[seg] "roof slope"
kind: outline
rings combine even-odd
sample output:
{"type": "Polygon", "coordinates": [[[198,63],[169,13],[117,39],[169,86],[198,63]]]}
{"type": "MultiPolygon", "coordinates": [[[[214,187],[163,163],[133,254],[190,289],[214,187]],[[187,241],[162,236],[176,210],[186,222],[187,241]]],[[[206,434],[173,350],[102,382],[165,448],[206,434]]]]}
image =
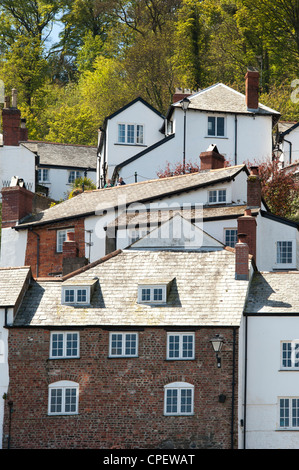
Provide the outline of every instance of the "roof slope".
{"type": "Polygon", "coordinates": [[[97,146],[75,145],[36,141],[28,141],[21,144],[34,153],[35,151],[40,158],[39,164],[43,165],[59,167],[76,168],[88,168],[96,170],[97,162],[97,146]]]}
{"type": "Polygon", "coordinates": [[[30,272],[30,267],[13,267],[9,268],[0,268],[0,307],[11,307],[16,306],[17,303],[30,272]]]}
{"type": "Polygon", "coordinates": [[[241,171],[248,171],[245,164],[211,171],[194,173],[172,177],[145,181],[126,185],[84,192],[71,199],[67,200],[33,216],[25,219],[15,229],[25,228],[29,226],[49,223],[67,218],[73,218],[91,215],[96,213],[100,215],[105,210],[112,209],[136,202],[146,202],[164,197],[175,195],[185,191],[193,190],[217,182],[233,180],[241,171]]]}
{"type": "Polygon", "coordinates": [[[15,326],[89,326],[93,325],[128,326],[161,326],[165,325],[190,326],[210,325],[239,326],[242,315],[249,281],[235,281],[235,254],[225,249],[220,251],[203,252],[143,251],[126,250],[104,262],[74,276],[71,280],[93,279],[98,276],[98,284],[91,300],[91,307],[74,307],[61,304],[61,290],[62,282],[56,281],[35,282],[27,293],[14,322],[15,326]],[[162,279],[171,283],[167,304],[162,306],[150,306],[137,303],[137,291],[139,283],[151,280],[153,284],[162,279]]]}
{"type": "MultiPolygon", "coordinates": [[[[248,110],[246,104],[245,95],[221,83],[218,83],[189,96],[190,104],[189,109],[195,109],[203,111],[214,111],[230,113],[252,114],[252,110],[248,110]]],[[[255,113],[266,115],[275,115],[279,118],[280,113],[260,103],[259,104],[259,108],[255,113]]],[[[172,105],[176,107],[180,106],[179,102],[172,105]]]]}
{"type": "Polygon", "coordinates": [[[245,310],[246,314],[299,314],[299,272],[291,272],[277,272],[255,273],[250,288],[245,310]]]}

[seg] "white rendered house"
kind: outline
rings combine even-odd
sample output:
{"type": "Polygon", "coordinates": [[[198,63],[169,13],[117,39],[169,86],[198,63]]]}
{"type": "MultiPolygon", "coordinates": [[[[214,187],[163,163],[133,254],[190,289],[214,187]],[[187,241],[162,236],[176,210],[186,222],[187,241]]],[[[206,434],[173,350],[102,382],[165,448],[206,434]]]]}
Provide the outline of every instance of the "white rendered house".
{"type": "MultiPolygon", "coordinates": [[[[169,108],[162,125],[156,129],[155,139],[146,141],[146,147],[140,149],[130,146],[127,152],[122,148],[120,153],[119,148],[121,136],[117,135],[117,127],[121,125],[119,119],[121,115],[123,125],[128,126],[135,114],[134,108],[131,104],[127,104],[126,115],[121,111],[109,118],[109,127],[114,121],[114,131],[105,135],[107,145],[100,144],[101,162],[105,148],[105,160],[108,164],[108,175],[115,183],[120,176],[127,182],[132,182],[133,175],[137,175],[138,181],[156,178],[159,171],[164,170],[169,162],[173,166],[179,163],[189,163],[200,164],[199,155],[212,145],[217,147],[231,166],[246,163],[256,164],[272,158],[273,146],[272,132],[280,117],[278,112],[258,102],[259,74],[254,71],[247,71],[245,86],[246,90],[245,95],[221,83],[216,84],[193,94],[182,94],[174,95],[174,102],[169,108]],[[187,109],[182,109],[183,95],[187,101],[187,109]]],[[[144,118],[144,125],[149,126],[144,118]]]]}

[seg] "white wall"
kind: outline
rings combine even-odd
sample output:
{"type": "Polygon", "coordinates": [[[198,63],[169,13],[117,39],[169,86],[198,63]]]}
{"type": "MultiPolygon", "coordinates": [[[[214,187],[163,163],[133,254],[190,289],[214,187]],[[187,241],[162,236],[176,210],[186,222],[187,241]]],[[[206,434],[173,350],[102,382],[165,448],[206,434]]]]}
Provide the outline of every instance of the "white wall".
{"type": "MultiPolygon", "coordinates": [[[[62,200],[66,199],[68,194],[72,189],[72,184],[68,183],[69,173],[70,170],[61,168],[57,168],[49,167],[48,169],[49,179],[49,183],[43,182],[39,183],[48,188],[49,188],[49,192],[48,196],[56,201],[62,200]]],[[[87,178],[91,179],[96,185],[96,171],[88,171],[87,174],[87,178]]],[[[81,172],[82,177],[84,176],[84,172],[82,169],[81,172]]]]}
{"type": "Polygon", "coordinates": [[[247,390],[246,449],[298,449],[298,431],[279,431],[278,426],[279,422],[278,397],[299,396],[298,381],[298,371],[280,371],[280,341],[298,339],[298,333],[299,317],[278,317],[248,317],[248,347],[247,370],[247,390]]]}
{"type": "Polygon", "coordinates": [[[265,217],[258,215],[257,220],[257,265],[260,270],[267,271],[271,271],[278,268],[276,264],[276,241],[288,241],[295,240],[296,250],[296,258],[294,258],[295,264],[293,268],[299,269],[299,260],[298,256],[299,248],[299,235],[297,229],[284,223],[277,222],[265,217]]]}
{"type": "Polygon", "coordinates": [[[12,177],[15,176],[21,178],[25,181],[26,187],[29,191],[35,192],[35,154],[22,146],[4,146],[0,148],[0,191],[3,186],[9,186],[12,177]]]}
{"type": "MultiPolygon", "coordinates": [[[[195,110],[189,109],[186,114],[186,138],[185,160],[187,164],[189,162],[201,165],[199,155],[207,150],[210,145],[216,145],[220,153],[224,155],[226,159],[232,166],[250,162],[255,163],[265,161],[272,155],[272,120],[271,116],[265,116],[237,115],[237,160],[235,163],[235,116],[230,114],[224,115],[226,119],[226,137],[211,137],[207,135],[207,119],[209,114],[195,110]]],[[[174,127],[175,135],[174,139],[153,150],[147,154],[127,165],[120,170],[120,175],[126,180],[130,175],[134,175],[135,171],[146,179],[152,179],[157,178],[157,172],[166,168],[167,162],[174,164],[183,163],[184,129],[184,112],[178,107],[174,112],[174,127]]]]}
{"type": "Polygon", "coordinates": [[[284,162],[285,167],[286,166],[299,160],[299,129],[298,127],[285,136],[285,139],[288,141],[283,141],[280,147],[281,147],[282,152],[283,152],[280,158],[280,161],[284,162]],[[291,163],[290,160],[290,146],[289,142],[291,142],[291,163]]]}
{"type": "MultiPolygon", "coordinates": [[[[133,104],[114,117],[108,120],[106,135],[106,162],[108,162],[108,174],[107,179],[111,178],[114,169],[116,165],[124,161],[165,137],[159,130],[163,123],[163,118],[141,102],[138,101],[133,104]],[[122,123],[131,124],[140,124],[144,126],[144,143],[136,145],[120,144],[118,142],[118,124],[122,123]]],[[[134,174],[132,175],[126,174],[126,183],[130,183],[134,182],[134,174]]],[[[103,154],[101,159],[101,167],[103,162],[103,154]]],[[[100,167],[100,175],[103,174],[100,167]]]]}
{"type": "Polygon", "coordinates": [[[25,260],[27,240],[27,230],[22,230],[18,231],[12,228],[3,228],[1,235],[1,242],[0,265],[2,267],[20,267],[25,265],[25,260]]]}

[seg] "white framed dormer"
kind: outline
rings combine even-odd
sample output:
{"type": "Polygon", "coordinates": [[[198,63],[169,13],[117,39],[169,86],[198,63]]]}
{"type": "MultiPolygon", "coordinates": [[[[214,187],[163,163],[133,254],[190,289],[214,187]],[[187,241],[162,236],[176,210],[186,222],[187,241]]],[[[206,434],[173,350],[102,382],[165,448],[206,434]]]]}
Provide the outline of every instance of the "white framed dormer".
{"type": "Polygon", "coordinates": [[[117,125],[117,134],[116,143],[122,145],[136,145],[145,146],[145,125],[142,123],[130,123],[118,122],[117,125]]]}
{"type": "Polygon", "coordinates": [[[207,130],[206,137],[209,138],[227,138],[227,126],[226,117],[222,115],[216,115],[212,114],[207,116],[207,130]]]}
{"type": "Polygon", "coordinates": [[[275,263],[273,268],[277,270],[286,269],[296,269],[296,239],[289,239],[287,240],[279,240],[275,242],[275,263]]]}
{"type": "Polygon", "coordinates": [[[138,303],[142,304],[155,305],[167,304],[167,298],[170,285],[169,281],[160,281],[156,283],[145,282],[138,285],[138,303]]]}
{"type": "Polygon", "coordinates": [[[62,284],[61,293],[61,301],[62,305],[78,306],[86,306],[90,305],[91,299],[97,280],[96,278],[91,280],[74,280],[66,281],[62,284]]]}

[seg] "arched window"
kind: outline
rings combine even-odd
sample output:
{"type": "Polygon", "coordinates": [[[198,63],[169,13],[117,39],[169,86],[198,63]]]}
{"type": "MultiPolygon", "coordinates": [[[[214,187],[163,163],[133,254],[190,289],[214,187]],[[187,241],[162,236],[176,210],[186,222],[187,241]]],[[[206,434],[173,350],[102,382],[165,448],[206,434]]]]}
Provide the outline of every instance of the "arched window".
{"type": "Polygon", "coordinates": [[[164,388],[165,391],[164,396],[164,415],[192,415],[194,411],[194,387],[192,384],[184,382],[174,382],[167,384],[164,388]]]}
{"type": "Polygon", "coordinates": [[[79,384],[75,382],[71,381],[59,381],[49,385],[48,404],[48,415],[61,415],[78,414],[78,406],[79,388],[79,384]]]}

